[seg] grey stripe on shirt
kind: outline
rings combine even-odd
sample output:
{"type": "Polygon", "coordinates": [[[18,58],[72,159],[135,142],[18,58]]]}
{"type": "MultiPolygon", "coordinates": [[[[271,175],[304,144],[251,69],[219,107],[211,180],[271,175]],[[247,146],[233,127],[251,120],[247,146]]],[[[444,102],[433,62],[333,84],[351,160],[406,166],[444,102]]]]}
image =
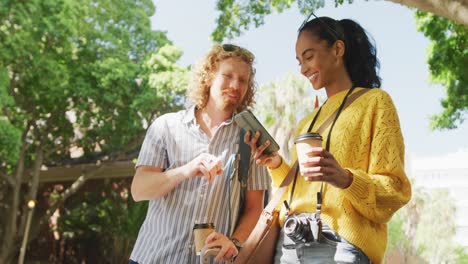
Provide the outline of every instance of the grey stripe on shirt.
{"type": "MultiPolygon", "coordinates": [[[[162,198],[150,201],[146,218],[141,228],[130,259],[142,264],[153,263],[200,263],[195,253],[193,242],[192,230],[194,223],[214,222],[216,231],[229,236],[229,203],[232,212],[236,217],[239,206],[239,195],[240,185],[237,179],[231,180],[228,174],[228,160],[235,152],[239,137],[239,128],[232,119],[225,121],[217,130],[211,141],[195,122],[194,107],[190,109],[164,115],[155,120],[148,130],[140,152],[136,167],[143,165],[159,167],[165,170],[177,168],[186,164],[202,153],[209,153],[220,158],[223,165],[223,174],[216,177],[213,183],[207,183],[206,178],[196,177],[184,181],[162,198]],[[231,201],[227,198],[231,189],[231,201]]],[[[247,183],[247,190],[264,190],[269,188],[270,179],[265,168],[253,165],[247,183]]]]}

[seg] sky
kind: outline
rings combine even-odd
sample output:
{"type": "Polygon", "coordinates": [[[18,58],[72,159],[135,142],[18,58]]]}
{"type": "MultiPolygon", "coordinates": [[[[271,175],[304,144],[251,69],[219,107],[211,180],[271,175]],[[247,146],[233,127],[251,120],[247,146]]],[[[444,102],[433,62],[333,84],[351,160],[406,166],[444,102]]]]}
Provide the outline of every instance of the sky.
{"type": "MultiPolygon", "coordinates": [[[[382,88],[391,95],[398,111],[406,147],[406,153],[412,158],[433,158],[452,155],[457,152],[460,159],[457,163],[468,164],[468,121],[454,130],[430,131],[430,116],[442,112],[440,102],[445,93],[444,87],[429,83],[429,74],[426,59],[426,51],[429,41],[424,35],[416,30],[414,11],[404,6],[386,1],[369,1],[355,0],[353,4],[348,4],[335,8],[334,1],[327,0],[325,7],[315,11],[318,16],[327,16],[337,19],[350,18],[356,21],[368,31],[376,42],[377,53],[381,66],[382,88]]],[[[283,78],[289,71],[298,74],[300,70],[294,52],[297,30],[305,17],[299,13],[296,4],[291,9],[279,14],[272,14],[267,17],[264,25],[258,28],[252,27],[241,36],[227,42],[240,45],[247,48],[255,54],[256,58],[257,81],[259,85],[283,78]]],[[[156,13],[151,19],[153,29],[166,31],[169,39],[185,53],[179,62],[183,66],[192,64],[198,60],[208,51],[212,44],[210,34],[214,30],[217,13],[214,0],[154,0],[156,7],[156,13]]],[[[325,96],[324,91],[316,92],[310,87],[314,94],[325,96]]]]}

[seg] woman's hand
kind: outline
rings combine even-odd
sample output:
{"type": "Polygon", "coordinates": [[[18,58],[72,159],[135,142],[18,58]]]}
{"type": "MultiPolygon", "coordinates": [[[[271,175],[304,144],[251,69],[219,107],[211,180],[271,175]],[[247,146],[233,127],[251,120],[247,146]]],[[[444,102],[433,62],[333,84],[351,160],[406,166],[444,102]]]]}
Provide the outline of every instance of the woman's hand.
{"type": "Polygon", "coordinates": [[[332,154],[325,149],[321,148],[312,148],[311,151],[307,152],[308,158],[301,162],[301,173],[305,178],[305,180],[313,182],[320,181],[327,182],[338,188],[345,189],[350,186],[353,180],[353,174],[349,170],[343,169],[337,161],[332,154]],[[311,176],[317,173],[323,174],[319,176],[311,176]]]}
{"type": "Polygon", "coordinates": [[[257,165],[266,166],[272,169],[278,168],[282,164],[282,159],[278,152],[273,153],[268,155],[263,153],[266,148],[272,143],[268,140],[263,144],[257,147],[257,142],[261,135],[258,130],[251,138],[251,132],[248,130],[244,137],[244,142],[250,146],[252,153],[252,159],[254,159],[257,165]]]}

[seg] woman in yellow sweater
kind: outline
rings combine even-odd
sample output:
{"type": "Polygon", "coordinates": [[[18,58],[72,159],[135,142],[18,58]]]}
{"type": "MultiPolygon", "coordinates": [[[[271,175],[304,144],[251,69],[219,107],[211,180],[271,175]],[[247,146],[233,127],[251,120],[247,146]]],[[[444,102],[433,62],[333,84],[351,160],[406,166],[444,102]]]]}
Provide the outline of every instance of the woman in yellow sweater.
{"type": "MultiPolygon", "coordinates": [[[[286,219],[293,219],[287,223],[288,228],[282,228],[276,251],[275,263],[382,263],[387,243],[387,223],[395,212],[409,201],[411,194],[411,187],[404,170],[404,145],[397,113],[389,94],[380,89],[380,79],[377,72],[379,66],[374,45],[370,41],[364,29],[354,21],[346,19],[336,20],[326,17],[316,18],[305,23],[300,27],[296,47],[296,57],[300,65],[302,74],[309,79],[314,89],[325,88],[328,99],[322,106],[300,122],[295,135],[317,130],[331,114],[341,108],[331,124],[322,132],[323,142],[322,148],[316,148],[308,154],[309,158],[301,165],[304,169],[296,177],[283,198],[287,205],[281,204],[280,225],[284,225],[286,219]],[[320,221],[322,226],[318,242],[313,242],[309,234],[316,232],[314,225],[320,221]],[[353,94],[363,90],[367,91],[346,107],[342,107],[353,94]],[[321,196],[321,213],[317,215],[318,192],[321,196]],[[301,226],[303,230],[297,227],[300,218],[304,221],[301,226]],[[324,176],[310,177],[320,172],[324,176]]],[[[249,141],[250,135],[246,134],[246,140],[255,153],[256,162],[269,168],[274,186],[279,186],[291,168],[277,153],[266,155],[262,154],[268,143],[258,148],[254,147],[259,136],[257,132],[249,141]]],[[[296,161],[295,151],[293,151],[292,163],[296,161]]]]}

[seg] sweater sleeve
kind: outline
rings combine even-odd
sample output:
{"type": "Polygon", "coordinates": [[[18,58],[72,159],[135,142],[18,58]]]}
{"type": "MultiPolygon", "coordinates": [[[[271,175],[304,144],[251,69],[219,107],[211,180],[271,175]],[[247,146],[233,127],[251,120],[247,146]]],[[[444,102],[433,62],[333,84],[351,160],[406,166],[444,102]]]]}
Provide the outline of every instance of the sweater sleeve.
{"type": "Polygon", "coordinates": [[[387,93],[382,93],[383,95],[378,101],[373,110],[373,123],[372,128],[368,170],[346,168],[354,174],[353,183],[344,191],[346,196],[360,213],[367,218],[375,222],[382,223],[388,222],[394,213],[400,208],[408,202],[411,196],[411,188],[410,183],[404,171],[404,144],[397,113],[392,101],[387,93]]]}
{"type": "Polygon", "coordinates": [[[274,169],[270,169],[268,170],[271,176],[272,180],[272,185],[274,188],[278,188],[288,173],[290,169],[290,166],[285,162],[283,158],[282,157],[282,162],[280,166],[278,168],[274,169]]]}
{"type": "MultiPolygon", "coordinates": [[[[272,186],[275,188],[279,187],[282,182],[287,175],[292,165],[296,161],[297,157],[297,155],[295,147],[293,146],[291,150],[291,158],[292,162],[290,163],[291,165],[287,164],[283,158],[282,159],[282,163],[278,168],[274,169],[270,169],[268,170],[272,178],[272,186]]],[[[312,118],[312,114],[310,114],[310,115],[302,119],[299,123],[295,131],[294,135],[296,136],[302,133],[312,118]]]]}

